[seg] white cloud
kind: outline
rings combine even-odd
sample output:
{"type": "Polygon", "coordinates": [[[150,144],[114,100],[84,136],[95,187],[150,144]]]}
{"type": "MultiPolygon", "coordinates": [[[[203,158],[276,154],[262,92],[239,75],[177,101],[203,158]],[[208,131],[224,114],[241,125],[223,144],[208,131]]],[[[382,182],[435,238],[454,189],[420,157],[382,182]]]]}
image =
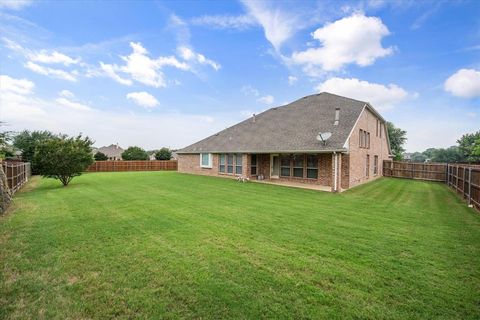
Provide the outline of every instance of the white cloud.
{"type": "Polygon", "coordinates": [[[178,48],[179,54],[184,60],[188,61],[192,61],[196,62],[200,64],[209,65],[214,69],[217,71],[221,68],[220,64],[219,64],[212,60],[206,58],[204,55],[197,53],[191,49],[185,46],[181,46],[178,48]]]}
{"type": "Polygon", "coordinates": [[[71,91],[67,90],[63,90],[59,92],[59,96],[66,98],[74,98],[75,96],[71,91]]]}
{"type": "Polygon", "coordinates": [[[270,105],[274,103],[274,97],[271,95],[266,95],[261,97],[256,101],[263,103],[267,105],[270,105]]]}
{"type": "Polygon", "coordinates": [[[0,75],[0,93],[11,93],[16,94],[27,95],[32,93],[35,86],[34,83],[26,79],[16,79],[6,75],[0,75]]]}
{"type": "Polygon", "coordinates": [[[221,29],[234,29],[243,30],[253,26],[257,25],[256,19],[250,15],[243,14],[245,15],[206,15],[198,17],[193,18],[191,21],[192,25],[209,26],[221,29]]]}
{"type": "Polygon", "coordinates": [[[44,75],[49,76],[51,76],[55,78],[66,80],[74,82],[77,80],[76,77],[76,71],[72,71],[70,72],[59,69],[49,68],[51,67],[45,67],[32,62],[33,61],[28,61],[24,66],[34,72],[44,75]]]}
{"type": "Polygon", "coordinates": [[[291,85],[295,84],[298,80],[298,78],[294,76],[290,76],[289,75],[288,80],[289,85],[291,85]]]}
{"type": "Polygon", "coordinates": [[[34,2],[31,0],[0,0],[0,8],[5,8],[15,10],[20,10],[32,4],[34,2]]]}
{"type": "Polygon", "coordinates": [[[354,63],[360,66],[366,66],[372,64],[377,59],[389,55],[393,52],[393,48],[383,48],[381,43],[382,37],[389,35],[389,30],[378,17],[368,17],[361,14],[355,14],[353,15],[336,21],[316,30],[312,35],[314,39],[318,40],[322,46],[318,48],[310,48],[304,51],[293,53],[292,58],[293,63],[306,65],[307,69],[317,66],[326,71],[333,71],[338,70],[348,64],[354,63]]]}
{"type": "MultiPolygon", "coordinates": [[[[133,84],[132,80],[123,78],[121,77],[117,74],[116,73],[114,69],[118,69],[119,68],[115,66],[110,64],[105,64],[102,62],[100,62],[100,67],[102,71],[103,71],[105,75],[120,83],[124,85],[128,85],[128,86],[133,84]]],[[[94,77],[97,74],[93,74],[94,77]]]]}
{"type": "Polygon", "coordinates": [[[62,106],[75,110],[83,111],[87,111],[92,110],[92,108],[84,104],[72,101],[64,97],[60,97],[56,99],[55,98],[55,102],[62,106]]]}
{"type": "Polygon", "coordinates": [[[147,50],[139,43],[131,42],[130,45],[133,51],[130,55],[120,57],[126,63],[120,66],[115,64],[107,64],[100,62],[101,69],[105,72],[105,74],[120,83],[126,85],[132,85],[132,80],[121,77],[118,73],[122,73],[129,76],[134,80],[145,85],[158,88],[166,86],[166,81],[163,72],[160,70],[165,66],[169,66],[186,71],[190,70],[190,66],[184,62],[180,62],[175,56],[161,56],[156,59],[150,58],[147,50]]]}
{"type": "Polygon", "coordinates": [[[78,64],[80,61],[80,59],[74,59],[64,54],[57,51],[52,51],[54,52],[49,53],[45,50],[41,50],[40,52],[32,53],[28,55],[29,59],[32,61],[47,64],[62,64],[66,66],[68,66],[72,64],[78,64]]]}
{"type": "Polygon", "coordinates": [[[266,39],[272,44],[274,48],[278,51],[283,43],[287,40],[299,29],[302,24],[299,20],[297,15],[292,15],[290,11],[285,10],[277,6],[275,7],[263,1],[249,0],[242,0],[243,3],[247,9],[248,13],[255,18],[262,27],[263,27],[266,39]]]}
{"type": "Polygon", "coordinates": [[[354,78],[347,79],[334,77],[318,85],[316,88],[319,92],[327,92],[371,103],[372,106],[378,110],[386,110],[391,108],[405,99],[409,96],[408,92],[402,88],[394,84],[385,85],[364,81],[354,78]]]}
{"type": "Polygon", "coordinates": [[[444,89],[454,95],[459,97],[468,98],[480,97],[480,71],[473,69],[460,69],[446,80],[444,84],[444,89]]]}
{"type": "Polygon", "coordinates": [[[145,108],[150,109],[155,107],[159,105],[159,103],[157,99],[152,95],[148,93],[143,91],[144,92],[133,92],[129,93],[126,95],[127,99],[134,101],[136,104],[145,108]]]}

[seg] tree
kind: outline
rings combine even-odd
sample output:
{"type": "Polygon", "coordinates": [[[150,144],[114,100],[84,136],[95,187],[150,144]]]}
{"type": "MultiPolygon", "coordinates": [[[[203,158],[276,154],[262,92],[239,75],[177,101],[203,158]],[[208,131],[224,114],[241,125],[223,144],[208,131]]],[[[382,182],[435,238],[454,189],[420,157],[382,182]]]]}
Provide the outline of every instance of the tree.
{"type": "Polygon", "coordinates": [[[103,161],[108,160],[108,156],[105,154],[99,151],[94,155],[94,159],[97,161],[103,161]]]}
{"type": "Polygon", "coordinates": [[[32,174],[38,174],[37,170],[37,166],[34,160],[34,155],[36,146],[40,143],[47,140],[54,138],[55,136],[54,134],[48,131],[31,131],[25,130],[20,133],[14,136],[13,141],[13,146],[17,149],[21,151],[22,155],[22,160],[26,162],[31,162],[32,174]]]}
{"type": "Polygon", "coordinates": [[[445,149],[443,148],[436,149],[432,152],[431,161],[433,162],[452,163],[465,161],[462,153],[459,148],[460,147],[455,146],[451,146],[451,147],[445,149]]]}
{"type": "Polygon", "coordinates": [[[460,152],[463,154],[464,161],[473,162],[480,162],[480,131],[476,131],[478,132],[463,135],[457,142],[459,145],[460,152]]]}
{"type": "Polygon", "coordinates": [[[405,151],[404,147],[403,147],[407,139],[406,136],[406,131],[403,130],[394,126],[394,124],[390,122],[387,122],[388,137],[389,137],[391,149],[395,160],[402,160],[403,156],[403,154],[405,151]]]}
{"type": "Polygon", "coordinates": [[[158,160],[170,160],[172,155],[172,153],[170,149],[165,147],[163,147],[155,153],[155,159],[158,160]]]}
{"type": "Polygon", "coordinates": [[[121,155],[123,160],[147,160],[150,158],[145,150],[141,148],[136,146],[134,146],[127,148],[121,155]]]}
{"type": "Polygon", "coordinates": [[[411,161],[416,162],[425,162],[427,160],[427,156],[423,153],[419,152],[414,152],[411,156],[411,161]]]}
{"type": "Polygon", "coordinates": [[[34,155],[34,161],[37,166],[38,173],[43,176],[60,180],[64,186],[67,186],[74,177],[81,175],[93,161],[92,151],[91,147],[93,142],[90,138],[79,135],[75,137],[69,137],[65,135],[60,135],[37,143],[34,155]]]}

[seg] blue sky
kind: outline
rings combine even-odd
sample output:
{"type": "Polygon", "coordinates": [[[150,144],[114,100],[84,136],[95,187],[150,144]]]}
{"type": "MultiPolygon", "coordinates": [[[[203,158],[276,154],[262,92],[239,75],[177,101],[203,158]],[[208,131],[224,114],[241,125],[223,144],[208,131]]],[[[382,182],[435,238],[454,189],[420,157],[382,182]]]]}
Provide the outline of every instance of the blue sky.
{"type": "Polygon", "coordinates": [[[83,133],[93,138],[98,146],[119,142],[121,146],[138,145],[150,150],[164,146],[176,148],[185,146],[263,110],[321,91],[327,91],[370,102],[388,120],[408,131],[407,151],[420,151],[430,147],[452,146],[462,134],[480,130],[480,1],[474,1],[268,1],[167,1],[100,2],[0,0],[0,120],[6,122],[5,130],[48,130],[70,134],[83,133]]]}

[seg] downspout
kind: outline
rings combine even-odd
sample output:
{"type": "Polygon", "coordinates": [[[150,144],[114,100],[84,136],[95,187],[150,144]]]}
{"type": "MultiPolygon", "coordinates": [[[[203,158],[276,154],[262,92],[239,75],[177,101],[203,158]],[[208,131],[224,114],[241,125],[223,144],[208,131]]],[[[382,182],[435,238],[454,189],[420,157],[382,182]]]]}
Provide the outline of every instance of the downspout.
{"type": "Polygon", "coordinates": [[[332,191],[337,192],[337,185],[338,167],[338,156],[336,152],[333,152],[334,156],[334,190],[332,191]]]}

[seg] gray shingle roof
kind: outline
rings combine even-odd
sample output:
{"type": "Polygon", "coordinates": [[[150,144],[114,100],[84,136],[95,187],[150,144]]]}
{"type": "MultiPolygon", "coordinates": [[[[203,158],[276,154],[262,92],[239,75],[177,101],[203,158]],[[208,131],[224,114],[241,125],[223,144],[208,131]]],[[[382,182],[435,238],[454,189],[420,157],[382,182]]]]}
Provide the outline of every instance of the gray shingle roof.
{"type": "Polygon", "coordinates": [[[344,145],[364,107],[368,103],[324,92],[319,94],[307,96],[284,106],[272,108],[264,112],[239,123],[180,150],[176,153],[190,153],[209,152],[213,153],[226,152],[247,152],[251,153],[282,152],[301,152],[316,151],[323,152],[344,150],[344,145]],[[316,137],[319,132],[331,132],[332,136],[324,146],[322,142],[317,141],[316,137]],[[334,125],[336,107],[340,109],[339,124],[334,125]]]}

